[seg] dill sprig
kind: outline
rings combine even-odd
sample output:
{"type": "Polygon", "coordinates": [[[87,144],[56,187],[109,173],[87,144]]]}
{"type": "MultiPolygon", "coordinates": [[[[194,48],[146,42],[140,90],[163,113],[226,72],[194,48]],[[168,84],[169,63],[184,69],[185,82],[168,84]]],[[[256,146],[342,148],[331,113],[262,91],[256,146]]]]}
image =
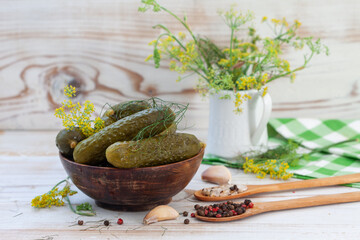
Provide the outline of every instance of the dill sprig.
{"type": "Polygon", "coordinates": [[[62,119],[62,123],[64,127],[68,130],[72,130],[75,128],[79,128],[83,134],[87,137],[89,137],[103,128],[104,128],[104,122],[101,118],[97,117],[92,121],[91,116],[95,111],[94,105],[89,101],[85,101],[82,106],[79,102],[75,103],[71,99],[76,96],[76,88],[70,85],[64,86],[64,95],[69,99],[63,101],[61,106],[55,110],[55,117],[62,119]]]}
{"type": "Polygon", "coordinates": [[[285,144],[274,147],[276,148],[271,148],[264,152],[258,151],[250,151],[237,156],[237,157],[231,159],[227,159],[215,157],[209,157],[204,159],[202,163],[212,165],[222,165],[233,168],[244,169],[244,173],[255,173],[259,178],[263,178],[268,175],[274,179],[281,179],[286,180],[294,175],[287,170],[291,167],[297,167],[300,160],[308,160],[310,155],[316,153],[330,153],[329,149],[338,145],[360,140],[356,138],[351,138],[346,140],[338,142],[319,148],[311,149],[300,143],[297,143],[292,140],[288,140],[285,144]],[[298,153],[297,151],[300,146],[311,151],[307,153],[298,153]]]}
{"type": "Polygon", "coordinates": [[[168,101],[165,101],[161,99],[156,97],[149,98],[151,99],[143,100],[150,104],[150,107],[162,111],[164,115],[160,117],[160,114],[158,120],[140,130],[133,140],[133,141],[137,141],[145,138],[145,136],[152,137],[158,134],[160,128],[165,129],[173,123],[177,125],[181,122],[188,108],[188,104],[185,105],[168,101]]]}
{"type": "Polygon", "coordinates": [[[69,197],[77,193],[77,192],[70,189],[69,177],[59,182],[48,192],[42,195],[37,196],[31,201],[31,205],[36,208],[50,208],[53,206],[61,206],[65,205],[64,200],[68,203],[70,209],[76,214],[84,216],[94,216],[97,214],[93,210],[91,204],[85,203],[78,205],[75,210],[70,201],[69,197]],[[66,184],[61,191],[57,187],[64,183],[66,184]]]}
{"type": "Polygon", "coordinates": [[[227,166],[227,167],[244,169],[244,173],[255,173],[258,178],[263,178],[268,175],[274,179],[281,179],[285,180],[293,176],[287,171],[290,166],[296,166],[301,158],[306,158],[306,154],[301,154],[297,153],[297,149],[298,149],[300,145],[290,140],[286,144],[277,146],[277,147],[269,149],[265,152],[257,151],[249,151],[242,154],[236,157],[231,159],[208,158],[202,162],[206,164],[216,165],[221,164],[227,166]]]}
{"type": "Polygon", "coordinates": [[[153,48],[153,53],[147,57],[146,61],[153,60],[156,68],[160,67],[161,60],[170,60],[169,66],[170,70],[179,72],[178,82],[183,79],[182,74],[195,73],[200,78],[196,89],[203,95],[223,90],[232,90],[237,93],[235,104],[235,112],[240,112],[242,103],[250,98],[239,93],[243,90],[254,89],[265,95],[267,91],[266,84],[278,78],[289,77],[293,82],[297,72],[305,69],[314,56],[321,53],[330,54],[327,46],[323,45],[319,39],[315,40],[311,37],[302,37],[297,34],[301,25],[300,21],[288,22],[285,18],[268,20],[265,16],[261,22],[268,25],[273,34],[266,36],[261,36],[253,26],[254,15],[251,11],[244,12],[236,10],[233,5],[228,11],[219,11],[219,14],[229,29],[230,36],[227,46],[219,46],[211,40],[194,33],[188,23],[186,15],[182,17],[177,15],[154,0],[141,0],[142,4],[138,10],[144,12],[148,10],[167,13],[183,26],[185,32],[173,32],[170,27],[163,24],[158,24],[152,27],[163,30],[156,39],[149,43],[153,48]],[[304,61],[300,66],[294,67],[283,56],[285,46],[298,50],[303,50],[304,61]],[[244,30],[248,34],[241,34],[244,30]]]}

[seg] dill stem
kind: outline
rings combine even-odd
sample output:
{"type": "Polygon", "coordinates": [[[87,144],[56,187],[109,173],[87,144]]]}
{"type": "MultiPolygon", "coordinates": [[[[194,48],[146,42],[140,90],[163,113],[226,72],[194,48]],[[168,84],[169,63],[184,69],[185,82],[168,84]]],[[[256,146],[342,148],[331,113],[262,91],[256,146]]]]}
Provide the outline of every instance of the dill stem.
{"type": "Polygon", "coordinates": [[[231,27],[231,31],[230,44],[230,49],[229,53],[230,65],[232,64],[232,54],[233,42],[234,28],[235,27],[231,27]]]}
{"type": "Polygon", "coordinates": [[[60,185],[65,182],[69,183],[68,182],[69,177],[67,177],[67,178],[57,183],[49,192],[53,190],[60,185]]]}
{"type": "Polygon", "coordinates": [[[194,41],[199,51],[201,56],[203,56],[200,59],[203,65],[204,65],[203,57],[205,59],[204,54],[201,49],[200,47],[197,39],[191,30],[187,23],[182,20],[176,15],[169,10],[164,7],[160,6],[161,9],[168,13],[180,22],[186,29],[190,34],[194,41]]]}

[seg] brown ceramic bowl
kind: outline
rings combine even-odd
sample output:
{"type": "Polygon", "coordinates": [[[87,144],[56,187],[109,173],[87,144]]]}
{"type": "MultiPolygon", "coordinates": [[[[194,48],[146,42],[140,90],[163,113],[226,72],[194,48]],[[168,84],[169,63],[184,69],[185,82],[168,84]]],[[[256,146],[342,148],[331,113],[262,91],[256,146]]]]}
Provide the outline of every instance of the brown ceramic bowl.
{"type": "Polygon", "coordinates": [[[97,205],[104,208],[115,210],[140,211],[150,209],[158,205],[169,203],[174,195],[175,195],[185,188],[195,174],[199,167],[203,157],[205,146],[197,155],[189,159],[174,163],[160,166],[139,168],[127,169],[122,169],[107,167],[103,167],[80,164],[66,158],[60,154],[60,158],[63,166],[73,182],[83,193],[94,199],[97,205]]]}

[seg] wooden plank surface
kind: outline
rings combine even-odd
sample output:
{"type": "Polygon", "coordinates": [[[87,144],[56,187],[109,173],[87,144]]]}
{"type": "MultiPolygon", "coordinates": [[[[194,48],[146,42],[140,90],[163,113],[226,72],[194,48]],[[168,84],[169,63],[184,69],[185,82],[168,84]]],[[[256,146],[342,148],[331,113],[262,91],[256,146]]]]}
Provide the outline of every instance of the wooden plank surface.
{"type": "MultiPolygon", "coordinates": [[[[348,240],[357,239],[360,235],[360,203],[351,203],[275,212],[263,214],[239,221],[218,224],[202,222],[192,219],[189,225],[183,224],[184,217],[147,226],[142,226],[142,220],[147,212],[121,212],[104,210],[96,206],[92,200],[80,192],[72,197],[73,204],[77,204],[87,201],[93,204],[97,213],[97,217],[80,217],[74,214],[66,207],[36,210],[30,206],[30,202],[33,197],[47,191],[57,182],[67,176],[57,156],[57,150],[53,142],[56,131],[5,131],[0,133],[0,238],[9,240],[14,239],[155,239],[224,239],[228,238],[259,239],[339,239],[348,240]],[[89,227],[97,227],[96,223],[87,222],[105,219],[112,221],[109,228],[100,227],[84,230],[89,227]],[[84,226],[70,226],[79,219],[86,221],[84,226]],[[120,226],[114,222],[120,217],[124,219],[124,224],[120,226]]],[[[276,193],[260,194],[250,197],[255,202],[262,202],[313,196],[318,195],[357,191],[358,189],[339,186],[305,190],[287,191],[276,193]]],[[[212,185],[200,181],[200,173],[209,166],[202,165],[194,178],[184,191],[175,196],[170,205],[180,212],[185,210],[191,212],[194,204],[199,203],[188,194],[195,190],[212,185]]],[[[232,169],[233,183],[256,184],[277,183],[278,181],[267,179],[260,180],[239,170],[232,169]]]]}
{"type": "MultiPolygon", "coordinates": [[[[64,98],[61,91],[64,82],[71,83],[79,87],[82,92],[76,100],[82,101],[87,100],[94,102],[99,113],[104,103],[115,103],[120,101],[158,96],[167,100],[189,103],[188,124],[206,130],[208,123],[208,102],[200,98],[193,90],[197,78],[190,78],[180,83],[176,83],[177,74],[168,70],[165,62],[160,69],[155,69],[152,63],[145,63],[144,59],[151,53],[151,47],[146,44],[159,34],[159,30],[155,30],[151,27],[158,23],[164,23],[172,28],[174,32],[182,30],[181,26],[166,14],[138,13],[137,9],[140,1],[126,0],[85,0],[73,1],[69,0],[57,1],[35,0],[30,2],[23,0],[1,0],[0,19],[0,129],[60,129],[60,122],[54,119],[53,114],[54,110],[64,98]]],[[[274,104],[273,117],[291,117],[356,118],[360,117],[359,76],[358,70],[360,50],[359,42],[360,38],[360,2],[356,0],[322,0],[284,1],[278,0],[262,1],[241,0],[237,2],[239,8],[255,11],[258,22],[262,16],[275,17],[285,17],[290,21],[298,19],[303,23],[301,34],[321,37],[331,50],[331,55],[327,57],[323,56],[315,58],[308,69],[298,74],[297,80],[293,84],[287,79],[280,79],[269,85],[274,104]]],[[[170,9],[179,14],[186,12],[190,23],[195,31],[209,37],[222,44],[228,43],[229,32],[216,12],[216,9],[229,7],[233,1],[199,0],[169,1],[160,1],[170,9]]],[[[288,57],[297,65],[302,58],[289,52],[288,57]]]]}

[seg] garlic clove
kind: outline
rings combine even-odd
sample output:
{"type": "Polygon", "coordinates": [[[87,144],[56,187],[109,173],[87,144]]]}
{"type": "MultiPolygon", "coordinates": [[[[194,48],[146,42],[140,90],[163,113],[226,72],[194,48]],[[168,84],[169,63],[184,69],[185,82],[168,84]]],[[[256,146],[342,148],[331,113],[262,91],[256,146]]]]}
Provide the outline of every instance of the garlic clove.
{"type": "Polygon", "coordinates": [[[217,166],[212,166],[207,169],[203,172],[201,176],[202,180],[209,182],[218,184],[220,185],[230,183],[231,179],[231,174],[229,170],[225,166],[219,165],[217,166]]]}
{"type": "Polygon", "coordinates": [[[165,205],[160,205],[151,210],[144,218],[143,221],[144,224],[149,224],[161,221],[168,220],[176,219],[179,215],[179,213],[173,208],[169,206],[165,205]]]}

